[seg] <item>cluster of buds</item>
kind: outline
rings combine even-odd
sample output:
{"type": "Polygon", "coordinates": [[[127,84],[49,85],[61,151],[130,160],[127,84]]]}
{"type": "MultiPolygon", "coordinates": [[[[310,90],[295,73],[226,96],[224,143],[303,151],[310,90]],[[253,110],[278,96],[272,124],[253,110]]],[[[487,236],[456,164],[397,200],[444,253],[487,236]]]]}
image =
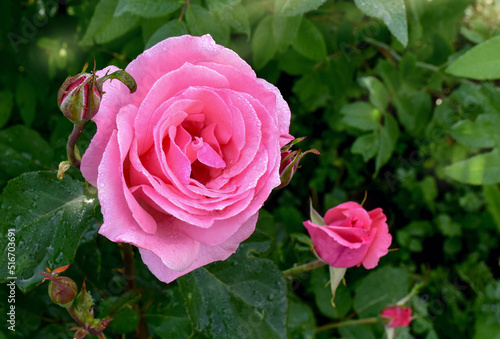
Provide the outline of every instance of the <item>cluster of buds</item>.
{"type": "Polygon", "coordinates": [[[291,148],[295,145],[304,140],[307,137],[301,137],[293,140],[281,148],[281,160],[279,172],[280,174],[281,184],[274,189],[279,189],[283,188],[289,184],[292,178],[299,167],[299,162],[306,154],[311,153],[318,155],[320,155],[319,151],[312,149],[304,152],[303,153],[301,149],[292,151],[291,148]]]}
{"type": "Polygon", "coordinates": [[[108,317],[101,319],[95,319],[94,316],[93,306],[94,304],[92,296],[86,291],[85,279],[79,294],[76,283],[71,278],[58,275],[64,271],[71,265],[67,265],[53,270],[46,268],[48,273],[40,272],[45,277],[40,284],[50,279],[48,291],[50,299],[56,304],[65,308],[78,325],[69,330],[76,331],[74,338],[79,339],[84,339],[88,333],[102,339],[106,338],[103,332],[113,319],[108,317]]]}

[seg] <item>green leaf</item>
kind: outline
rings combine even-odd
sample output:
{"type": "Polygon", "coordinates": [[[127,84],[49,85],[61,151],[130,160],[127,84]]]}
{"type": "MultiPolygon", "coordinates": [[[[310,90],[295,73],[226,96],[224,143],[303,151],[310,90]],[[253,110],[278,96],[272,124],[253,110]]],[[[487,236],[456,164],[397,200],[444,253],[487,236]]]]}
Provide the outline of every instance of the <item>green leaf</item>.
{"type": "Polygon", "coordinates": [[[446,70],[446,72],[455,76],[481,80],[500,79],[500,36],[496,36],[474,47],[450,64],[446,70]]]}
{"type": "Polygon", "coordinates": [[[175,36],[180,36],[188,33],[187,27],[184,22],[174,19],[163,25],[155,31],[146,44],[145,49],[147,49],[153,46],[157,43],[167,38],[175,36]]]}
{"type": "Polygon", "coordinates": [[[439,193],[437,187],[434,177],[430,176],[426,176],[423,180],[418,183],[420,189],[425,202],[428,205],[431,210],[434,210],[435,202],[436,198],[437,198],[439,193]]]}
{"type": "Polygon", "coordinates": [[[182,4],[175,0],[119,0],[114,13],[114,17],[118,17],[126,13],[137,15],[142,17],[147,18],[161,17],[166,16],[171,13],[182,7],[182,4]]]}
{"type": "Polygon", "coordinates": [[[312,339],[315,337],[316,329],[316,320],[314,314],[309,306],[298,298],[294,296],[295,297],[290,298],[288,310],[288,325],[287,323],[288,331],[287,338],[295,338],[312,339]]]}
{"type": "Polygon", "coordinates": [[[1,91],[0,92],[0,128],[1,128],[9,121],[11,114],[11,113],[13,106],[13,95],[11,91],[7,90],[3,90],[1,91]]]}
{"type": "Polygon", "coordinates": [[[437,216],[435,221],[439,229],[444,236],[449,237],[453,237],[462,235],[462,231],[461,226],[459,223],[453,221],[449,215],[447,214],[441,214],[437,216]]]}
{"type": "Polygon", "coordinates": [[[337,288],[334,302],[336,306],[334,308],[331,302],[332,295],[330,287],[328,285],[330,278],[328,271],[327,266],[323,266],[312,271],[309,287],[315,295],[315,302],[320,312],[324,315],[330,318],[342,318],[347,315],[352,305],[352,299],[350,295],[349,290],[345,285],[341,284],[337,288]]]}
{"type": "Polygon", "coordinates": [[[375,172],[374,176],[378,175],[378,172],[383,165],[387,163],[394,151],[397,141],[399,137],[399,128],[397,122],[391,115],[387,114],[384,117],[384,126],[380,129],[379,140],[379,150],[376,157],[375,164],[375,172]]]}
{"type": "Polygon", "coordinates": [[[460,29],[460,33],[467,39],[475,44],[477,44],[481,43],[485,41],[485,38],[478,32],[469,29],[464,26],[461,26],[460,29]]]}
{"type": "Polygon", "coordinates": [[[320,61],[326,58],[327,53],[326,49],[326,45],[322,34],[316,26],[307,18],[303,18],[300,23],[300,26],[297,35],[296,39],[292,41],[292,46],[297,52],[306,57],[313,60],[320,61]]]}
{"type": "Polygon", "coordinates": [[[233,7],[227,7],[223,10],[220,11],[215,14],[216,18],[220,19],[223,23],[230,26],[237,32],[245,34],[249,37],[251,32],[250,24],[247,10],[245,6],[241,5],[237,5],[233,7]]]}
{"type": "Polygon", "coordinates": [[[127,13],[117,17],[114,16],[115,9],[117,6],[118,0],[101,0],[96,7],[93,15],[84,36],[80,42],[84,46],[91,46],[95,44],[101,44],[109,42],[123,35],[137,26],[140,17],[127,13]]]}
{"type": "Polygon", "coordinates": [[[217,14],[222,11],[228,10],[230,8],[241,4],[242,0],[206,0],[209,9],[211,13],[217,14]]]}
{"type": "Polygon", "coordinates": [[[287,49],[289,45],[293,43],[296,40],[299,27],[301,23],[302,17],[301,15],[291,16],[285,16],[274,14],[272,26],[273,26],[273,36],[279,51],[283,52],[287,49]]]}
{"type": "Polygon", "coordinates": [[[16,103],[19,109],[22,119],[27,126],[31,125],[35,119],[36,97],[36,92],[29,80],[23,77],[19,77],[17,82],[16,93],[16,103]]]}
{"type": "MultiPolygon", "coordinates": [[[[70,178],[67,174],[63,180],[56,179],[56,172],[30,172],[22,175],[10,181],[0,196],[0,206],[3,212],[0,216],[0,224],[9,229],[15,229],[15,273],[17,286],[25,293],[32,289],[44,277],[38,273],[44,271],[44,267],[55,268],[72,263],[80,240],[85,231],[91,226],[95,208],[98,202],[97,197],[85,195],[83,189],[84,183],[70,178]]],[[[3,254],[0,259],[0,279],[4,282],[6,277],[14,275],[7,271],[7,251],[8,245],[6,237],[0,237],[0,247],[3,254]]]]}
{"type": "Polygon", "coordinates": [[[53,151],[49,144],[36,132],[23,125],[17,125],[4,130],[0,131],[0,170],[6,173],[12,178],[26,172],[45,169],[51,169],[52,162],[54,156],[53,151]]]}
{"type": "Polygon", "coordinates": [[[277,0],[275,6],[275,11],[278,15],[287,16],[291,16],[300,15],[305,13],[316,9],[326,2],[326,0],[277,0]]]}
{"type": "Polygon", "coordinates": [[[374,316],[378,316],[384,307],[388,305],[396,302],[408,294],[411,286],[412,279],[410,275],[405,269],[392,267],[388,266],[384,266],[373,271],[360,280],[356,288],[353,306],[355,310],[361,318],[374,316]]]}
{"type": "Polygon", "coordinates": [[[156,297],[152,305],[147,310],[145,316],[148,326],[153,329],[155,335],[161,339],[184,338],[189,338],[192,332],[193,332],[190,320],[189,321],[184,302],[178,286],[172,286],[162,292],[162,294],[156,297]]]}
{"type": "Polygon", "coordinates": [[[188,28],[190,34],[200,36],[206,34],[210,34],[216,42],[222,45],[227,45],[229,41],[229,28],[225,25],[219,21],[214,18],[208,10],[199,5],[193,4],[188,6],[186,13],[186,20],[188,28]]]}
{"type": "Polygon", "coordinates": [[[396,234],[398,243],[403,247],[413,252],[421,252],[423,249],[423,242],[424,238],[432,235],[433,226],[427,221],[413,221],[402,229],[398,230],[396,234]]]}
{"type": "Polygon", "coordinates": [[[446,175],[453,179],[463,183],[474,185],[490,185],[500,183],[500,155],[498,149],[495,149],[490,152],[477,155],[467,159],[455,163],[449,166],[445,167],[444,171],[446,175]]]}
{"type": "Polygon", "coordinates": [[[489,319],[487,315],[482,314],[478,314],[477,318],[475,320],[475,332],[473,339],[482,339],[486,338],[491,339],[500,339],[500,321],[493,322],[489,319]]]}
{"type": "Polygon", "coordinates": [[[406,87],[396,94],[393,100],[393,104],[396,108],[398,120],[405,127],[407,131],[414,135],[419,134],[425,127],[431,113],[431,96],[424,89],[418,90],[408,87],[406,87]]]}
{"type": "Polygon", "coordinates": [[[118,297],[110,297],[106,299],[103,303],[99,305],[99,317],[112,316],[117,313],[124,308],[132,306],[140,300],[141,296],[140,292],[134,291],[128,291],[118,297]]]}
{"type": "Polygon", "coordinates": [[[368,77],[363,77],[359,79],[360,84],[367,89],[370,93],[369,97],[372,104],[381,112],[385,112],[388,104],[389,98],[389,94],[386,88],[382,82],[376,78],[372,76],[366,76],[368,77]]]}
{"type": "Polygon", "coordinates": [[[367,162],[374,157],[378,150],[379,137],[375,132],[370,134],[366,134],[359,137],[355,140],[351,147],[351,152],[354,154],[358,154],[362,155],[364,161],[367,162]]]}
{"type": "Polygon", "coordinates": [[[255,243],[254,239],[250,238],[247,242],[243,243],[235,254],[225,261],[214,263],[200,268],[178,279],[189,316],[195,330],[210,338],[241,338],[245,337],[260,338],[286,338],[286,319],[288,304],[286,292],[286,284],[280,271],[271,260],[255,257],[251,254],[263,246],[260,242],[255,243]]]}
{"type": "Polygon", "coordinates": [[[367,15],[373,17],[380,19],[386,24],[390,31],[404,47],[408,44],[408,32],[406,14],[406,10],[404,0],[354,0],[356,6],[367,15]]]}
{"type": "Polygon", "coordinates": [[[125,295],[126,298],[132,298],[130,303],[124,302],[123,296],[119,297],[109,297],[103,300],[99,305],[99,319],[109,315],[114,319],[107,328],[107,331],[122,334],[134,332],[140,320],[139,314],[131,308],[131,305],[137,301],[137,294],[133,297],[127,292],[125,295]]]}
{"type": "Polygon", "coordinates": [[[500,127],[500,114],[480,114],[475,121],[467,120],[461,120],[452,126],[451,135],[456,141],[466,146],[484,148],[489,148],[500,145],[500,137],[498,134],[500,127]]]}
{"type": "Polygon", "coordinates": [[[307,109],[308,111],[312,112],[322,106],[326,105],[327,101],[331,98],[330,90],[326,84],[322,82],[321,74],[317,72],[311,72],[306,74],[294,83],[292,90],[297,96],[301,102],[307,109]]]}
{"type": "Polygon", "coordinates": [[[380,125],[380,112],[376,109],[370,104],[362,101],[358,101],[343,106],[340,111],[344,116],[341,121],[347,125],[351,127],[366,131],[376,130],[380,125]]]}
{"type": "Polygon", "coordinates": [[[483,188],[483,194],[486,201],[486,206],[488,211],[493,218],[496,224],[498,229],[500,230],[500,189],[495,185],[484,185],[483,188]]]}
{"type": "Polygon", "coordinates": [[[274,56],[276,52],[277,48],[273,36],[274,35],[269,33],[272,32],[272,26],[273,16],[269,15],[262,19],[259,23],[256,28],[253,34],[251,45],[252,45],[253,61],[253,65],[255,69],[260,69],[264,67],[274,56]]]}
{"type": "Polygon", "coordinates": [[[226,25],[231,26],[237,32],[245,34],[250,38],[250,25],[248,13],[247,8],[241,4],[242,0],[207,0],[207,4],[210,12],[217,20],[219,20],[226,25]]]}

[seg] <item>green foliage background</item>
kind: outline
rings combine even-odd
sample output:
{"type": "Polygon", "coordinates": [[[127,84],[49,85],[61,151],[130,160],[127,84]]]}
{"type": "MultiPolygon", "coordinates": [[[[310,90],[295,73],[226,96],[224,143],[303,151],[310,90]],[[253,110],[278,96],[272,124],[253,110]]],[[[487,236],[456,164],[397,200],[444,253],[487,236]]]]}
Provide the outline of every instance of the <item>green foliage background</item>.
{"type": "MultiPolygon", "coordinates": [[[[1,282],[7,282],[7,228],[17,228],[16,338],[70,338],[72,321],[64,309],[51,304],[44,285],[35,288],[44,266],[55,267],[74,262],[66,273],[80,285],[85,277],[96,302],[96,313],[115,317],[106,333],[110,337],[132,337],[140,321],[154,338],[314,338],[381,338],[384,330],[380,323],[325,330],[325,324],[378,315],[383,307],[404,297],[417,282],[425,285],[409,302],[417,317],[409,328],[397,330],[400,338],[500,338],[500,150],[500,37],[500,1],[489,0],[192,0],[187,4],[181,0],[29,0],[2,2],[0,26],[2,59],[0,78],[0,213],[1,282]],[[211,34],[217,42],[232,49],[251,64],[259,76],[277,85],[292,109],[292,135],[309,137],[299,146],[318,149],[322,156],[309,156],[288,188],[273,193],[260,216],[257,232],[229,260],[208,265],[167,286],[159,281],[136,259],[137,288],[133,297],[120,298],[127,286],[119,247],[96,234],[101,218],[95,196],[85,190],[82,176],[73,168],[61,183],[55,179],[57,164],[65,158],[65,145],[72,125],[57,111],[56,93],[66,76],[78,73],[84,63],[95,60],[99,69],[111,64],[123,68],[142,51],[167,37],[189,33],[193,35],[211,34]],[[367,190],[366,209],[382,207],[388,217],[394,251],[383,257],[377,269],[349,268],[346,277],[347,285],[338,287],[335,310],[331,305],[327,270],[323,268],[285,281],[279,271],[315,259],[303,239],[302,221],[308,219],[309,195],[319,213],[348,200],[361,202],[367,190]],[[138,301],[141,315],[130,306],[138,301]]],[[[7,286],[0,286],[0,314],[7,314],[7,286]]],[[[96,128],[88,123],[79,146],[84,150],[96,128]]],[[[4,325],[0,326],[0,339],[14,336],[4,325]]]]}

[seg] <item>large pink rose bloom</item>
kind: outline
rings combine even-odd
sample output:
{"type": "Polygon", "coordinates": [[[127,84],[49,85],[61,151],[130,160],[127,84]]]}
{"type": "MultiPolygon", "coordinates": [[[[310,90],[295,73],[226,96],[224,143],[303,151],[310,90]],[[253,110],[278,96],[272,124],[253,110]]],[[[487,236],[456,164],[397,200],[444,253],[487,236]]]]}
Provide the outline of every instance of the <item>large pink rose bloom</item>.
{"type": "Polygon", "coordinates": [[[378,265],[379,258],[387,254],[392,238],[388,231],[387,218],[383,213],[382,209],[378,208],[368,212],[360,205],[354,202],[346,202],[327,211],[324,217],[325,226],[317,225],[309,221],[303,223],[307,229],[312,239],[314,247],[319,257],[331,266],[339,268],[346,268],[363,265],[366,269],[372,269],[378,265]]]}
{"type": "MultiPolygon", "coordinates": [[[[276,87],[257,77],[251,67],[234,52],[215,43],[210,36],[196,37],[186,35],[164,40],[140,55],[126,67],[126,71],[134,77],[138,88],[134,94],[130,94],[126,86],[117,80],[104,83],[104,94],[99,111],[93,120],[97,123],[97,132],[82,159],[81,170],[84,177],[98,189],[104,221],[99,233],[116,242],[126,242],[139,247],[142,258],[154,275],[167,283],[199,267],[215,261],[227,259],[254,230],[260,209],[274,187],[279,185],[280,148],[293,138],[289,134],[290,110],[276,87]]],[[[101,76],[117,69],[109,67],[97,73],[101,76]]]]}

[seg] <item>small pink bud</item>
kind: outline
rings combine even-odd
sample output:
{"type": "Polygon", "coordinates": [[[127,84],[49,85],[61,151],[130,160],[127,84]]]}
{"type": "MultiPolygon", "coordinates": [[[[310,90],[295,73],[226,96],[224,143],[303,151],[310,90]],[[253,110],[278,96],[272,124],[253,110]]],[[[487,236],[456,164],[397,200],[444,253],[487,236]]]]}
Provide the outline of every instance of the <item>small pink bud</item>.
{"type": "Polygon", "coordinates": [[[398,327],[406,327],[410,325],[412,315],[412,311],[410,307],[404,306],[395,306],[393,307],[387,308],[382,311],[381,316],[384,318],[389,319],[388,328],[398,327]]]}

